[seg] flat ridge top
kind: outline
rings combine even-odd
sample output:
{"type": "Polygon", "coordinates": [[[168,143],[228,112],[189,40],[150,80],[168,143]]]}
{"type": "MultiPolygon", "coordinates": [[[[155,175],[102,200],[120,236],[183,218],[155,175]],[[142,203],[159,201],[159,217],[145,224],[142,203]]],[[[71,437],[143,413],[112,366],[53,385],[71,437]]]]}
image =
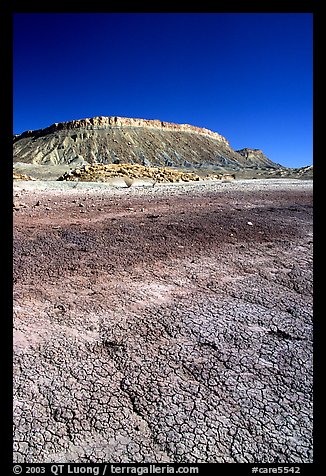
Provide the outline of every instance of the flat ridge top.
{"type": "Polygon", "coordinates": [[[115,116],[94,116],[96,117],[87,118],[57,123],[55,123],[46,128],[37,130],[28,130],[19,135],[15,135],[16,138],[34,135],[41,132],[44,134],[53,132],[58,130],[83,128],[88,129],[120,127],[135,127],[152,128],[171,131],[190,132],[200,134],[207,135],[228,145],[230,144],[227,139],[218,133],[205,128],[195,126],[187,124],[181,124],[151,119],[131,118],[115,116]]]}

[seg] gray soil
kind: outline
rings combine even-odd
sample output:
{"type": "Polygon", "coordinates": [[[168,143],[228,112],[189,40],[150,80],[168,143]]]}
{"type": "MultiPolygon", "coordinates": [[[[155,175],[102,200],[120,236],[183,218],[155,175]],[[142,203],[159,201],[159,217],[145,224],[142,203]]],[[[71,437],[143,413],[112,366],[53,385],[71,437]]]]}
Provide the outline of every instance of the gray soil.
{"type": "Polygon", "coordinates": [[[14,182],[14,462],[177,462],[267,462],[300,463],[313,461],[312,448],[312,180],[268,180],[218,182],[127,188],[93,184],[46,182],[14,182]]]}

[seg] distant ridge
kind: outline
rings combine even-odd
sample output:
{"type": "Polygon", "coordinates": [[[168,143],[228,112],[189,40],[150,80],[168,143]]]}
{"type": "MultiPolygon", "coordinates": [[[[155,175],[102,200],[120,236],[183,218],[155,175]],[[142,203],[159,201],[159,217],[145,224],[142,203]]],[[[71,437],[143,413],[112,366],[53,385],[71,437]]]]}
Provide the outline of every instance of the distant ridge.
{"type": "Polygon", "coordinates": [[[268,167],[273,167],[276,165],[279,167],[283,167],[279,164],[276,164],[273,162],[264,154],[262,150],[258,149],[242,148],[244,149],[237,150],[236,152],[242,156],[243,157],[244,157],[248,165],[256,165],[258,161],[258,163],[262,166],[264,164],[268,167]]]}

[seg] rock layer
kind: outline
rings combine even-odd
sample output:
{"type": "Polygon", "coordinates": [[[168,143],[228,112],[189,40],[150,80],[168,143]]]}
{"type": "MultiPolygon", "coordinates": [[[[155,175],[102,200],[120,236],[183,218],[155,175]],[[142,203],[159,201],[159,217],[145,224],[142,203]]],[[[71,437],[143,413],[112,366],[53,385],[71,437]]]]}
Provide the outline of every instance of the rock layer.
{"type": "Polygon", "coordinates": [[[128,127],[137,127],[170,130],[187,132],[191,132],[199,134],[208,135],[216,139],[229,145],[229,142],[221,135],[208,129],[198,127],[186,124],[179,124],[157,120],[150,120],[134,118],[129,118],[114,116],[100,116],[96,117],[82,119],[59,123],[55,123],[47,128],[36,131],[27,131],[21,135],[25,137],[29,136],[33,136],[35,132],[41,131],[44,133],[49,133],[65,129],[69,130],[82,128],[91,130],[95,130],[99,128],[128,127]]]}

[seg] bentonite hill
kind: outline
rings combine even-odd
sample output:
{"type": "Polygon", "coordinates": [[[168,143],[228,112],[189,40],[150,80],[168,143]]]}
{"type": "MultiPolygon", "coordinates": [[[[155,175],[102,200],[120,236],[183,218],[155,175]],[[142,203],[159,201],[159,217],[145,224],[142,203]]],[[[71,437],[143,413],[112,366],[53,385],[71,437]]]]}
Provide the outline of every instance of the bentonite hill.
{"type": "Polygon", "coordinates": [[[170,166],[205,165],[213,165],[243,167],[251,166],[272,167],[278,167],[260,151],[243,149],[251,153],[236,152],[230,145],[226,138],[217,133],[206,129],[184,124],[177,124],[160,121],[117,117],[96,117],[92,118],[54,124],[47,128],[33,131],[27,131],[14,137],[14,162],[24,162],[40,164],[71,164],[78,165],[85,162],[92,163],[139,163],[143,165],[170,166]]]}

